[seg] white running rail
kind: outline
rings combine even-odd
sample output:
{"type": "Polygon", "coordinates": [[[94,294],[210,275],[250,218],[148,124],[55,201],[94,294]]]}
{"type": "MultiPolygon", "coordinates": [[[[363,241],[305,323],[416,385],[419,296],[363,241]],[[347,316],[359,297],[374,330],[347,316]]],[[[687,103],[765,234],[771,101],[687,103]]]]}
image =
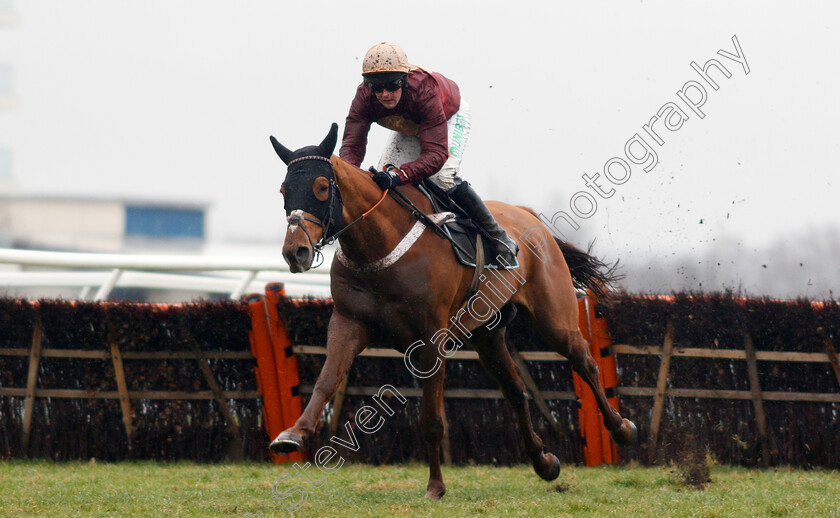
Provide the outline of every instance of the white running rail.
{"type": "Polygon", "coordinates": [[[330,297],[329,282],[329,268],[324,266],[311,272],[291,274],[283,259],[193,256],[78,253],[6,249],[0,248],[0,264],[56,269],[61,271],[0,271],[0,292],[15,288],[56,287],[81,289],[79,299],[89,299],[92,289],[97,289],[91,300],[105,301],[115,287],[192,291],[227,294],[232,300],[239,300],[245,293],[263,293],[267,282],[284,282],[288,296],[330,297]]]}

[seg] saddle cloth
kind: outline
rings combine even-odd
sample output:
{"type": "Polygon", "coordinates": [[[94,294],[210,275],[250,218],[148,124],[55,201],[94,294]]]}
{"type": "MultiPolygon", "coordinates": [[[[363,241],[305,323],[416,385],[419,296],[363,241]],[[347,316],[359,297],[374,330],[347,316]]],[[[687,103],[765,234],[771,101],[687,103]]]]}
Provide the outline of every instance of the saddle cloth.
{"type": "MultiPolygon", "coordinates": [[[[461,264],[476,268],[476,240],[479,230],[476,225],[467,215],[441,188],[430,182],[424,180],[416,185],[420,190],[431,202],[436,213],[451,212],[451,216],[440,221],[439,226],[443,229],[451,243],[456,257],[461,264]]],[[[492,239],[481,230],[484,253],[484,267],[498,269],[515,269],[519,267],[518,256],[513,264],[509,265],[499,261],[493,254],[492,239]]]]}

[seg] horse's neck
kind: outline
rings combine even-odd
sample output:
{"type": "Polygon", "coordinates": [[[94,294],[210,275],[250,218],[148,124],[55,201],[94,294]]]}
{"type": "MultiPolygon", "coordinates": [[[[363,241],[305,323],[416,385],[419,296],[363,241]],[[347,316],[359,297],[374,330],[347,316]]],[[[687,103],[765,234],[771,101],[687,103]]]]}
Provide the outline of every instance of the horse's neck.
{"type": "Polygon", "coordinates": [[[380,259],[392,251],[415,222],[414,217],[387,195],[383,200],[383,192],[371,181],[368,173],[333,155],[332,160],[337,183],[341,192],[343,204],[343,217],[345,225],[350,225],[363,214],[370,211],[365,218],[346,231],[339,239],[344,254],[355,263],[362,264],[380,259]]]}

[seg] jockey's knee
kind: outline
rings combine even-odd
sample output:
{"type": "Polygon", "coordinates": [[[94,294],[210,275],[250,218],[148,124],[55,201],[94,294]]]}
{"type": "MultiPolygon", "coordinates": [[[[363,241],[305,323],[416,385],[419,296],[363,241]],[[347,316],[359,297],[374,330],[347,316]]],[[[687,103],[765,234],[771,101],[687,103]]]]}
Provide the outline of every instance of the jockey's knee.
{"type": "Polygon", "coordinates": [[[437,173],[429,177],[429,180],[444,191],[449,191],[453,189],[463,182],[462,178],[458,175],[458,170],[454,168],[448,168],[445,163],[443,168],[437,173]]]}

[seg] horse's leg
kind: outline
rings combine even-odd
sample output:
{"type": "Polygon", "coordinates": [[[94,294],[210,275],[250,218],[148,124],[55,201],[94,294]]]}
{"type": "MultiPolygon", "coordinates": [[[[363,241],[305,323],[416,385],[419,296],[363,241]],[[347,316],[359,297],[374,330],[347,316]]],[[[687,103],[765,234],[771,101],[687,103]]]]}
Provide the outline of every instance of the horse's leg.
{"type": "MultiPolygon", "coordinates": [[[[423,399],[420,420],[421,432],[427,444],[429,463],[429,479],[425,498],[439,499],[444,495],[446,490],[441,471],[440,454],[440,447],[444,431],[442,413],[445,364],[441,364],[440,368],[431,376],[422,380],[423,399]]],[[[420,367],[427,371],[429,367],[425,366],[423,361],[420,367]]]]}
{"type": "Polygon", "coordinates": [[[529,397],[519,372],[505,345],[505,338],[504,328],[498,327],[492,330],[481,329],[475,331],[470,341],[478,353],[481,363],[487,371],[498,383],[504,396],[515,412],[521,436],[524,443],[526,453],[530,459],[536,473],[545,480],[550,481],[558,477],[561,465],[559,459],[552,454],[543,452],[543,442],[535,432],[533,428],[528,405],[529,397]]]}
{"type": "Polygon", "coordinates": [[[538,306],[535,312],[535,317],[538,330],[547,343],[563,356],[567,358],[575,372],[588,384],[594,395],[603,418],[604,425],[610,432],[611,437],[617,444],[625,446],[635,444],[637,439],[637,432],[636,427],[630,420],[623,418],[609,403],[599,380],[599,370],[597,364],[590,353],[589,345],[577,328],[567,329],[555,322],[550,307],[538,306]]]}
{"type": "Polygon", "coordinates": [[[345,317],[334,311],[328,326],[327,351],[326,359],[313,390],[312,395],[300,417],[292,427],[280,433],[270,444],[270,451],[278,456],[294,451],[302,450],[304,440],[312,435],[327,402],[334,397],[339,383],[350,368],[354,359],[368,345],[368,334],[366,326],[357,321],[345,317]]]}

